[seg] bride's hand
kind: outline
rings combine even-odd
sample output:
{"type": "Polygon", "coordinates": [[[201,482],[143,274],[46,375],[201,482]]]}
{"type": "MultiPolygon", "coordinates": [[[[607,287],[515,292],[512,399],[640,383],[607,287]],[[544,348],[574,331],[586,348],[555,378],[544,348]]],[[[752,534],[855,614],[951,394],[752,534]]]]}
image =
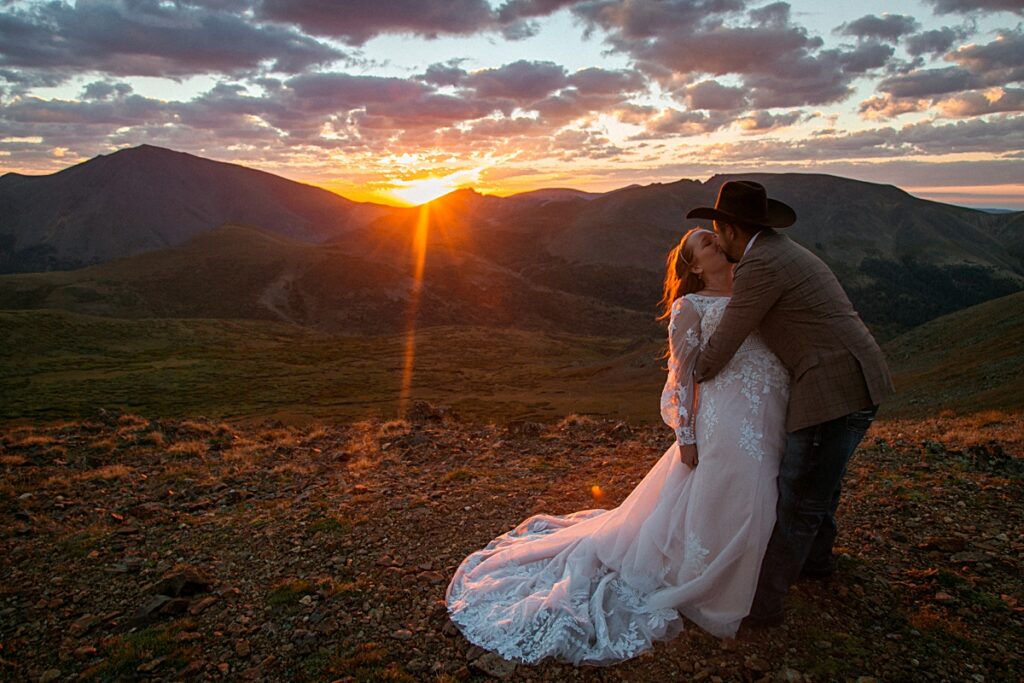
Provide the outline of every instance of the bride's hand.
{"type": "Polygon", "coordinates": [[[698,454],[696,444],[680,444],[680,458],[682,463],[692,468],[696,467],[698,463],[698,454]]]}

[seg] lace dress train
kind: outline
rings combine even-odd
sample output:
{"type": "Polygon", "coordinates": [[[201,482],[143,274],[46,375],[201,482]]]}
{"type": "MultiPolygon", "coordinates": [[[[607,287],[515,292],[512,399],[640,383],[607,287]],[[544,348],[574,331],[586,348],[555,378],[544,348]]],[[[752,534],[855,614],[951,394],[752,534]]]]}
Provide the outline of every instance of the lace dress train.
{"type": "Polygon", "coordinates": [[[747,339],[722,373],[700,387],[695,411],[692,369],[701,345],[713,334],[728,299],[691,295],[674,302],[669,328],[669,373],[662,396],[662,414],[677,438],[618,508],[587,510],[563,516],[536,514],[467,557],[458,568],[445,594],[450,616],[469,641],[513,661],[532,663],[550,657],[576,664],[610,664],[637,656],[656,641],[673,638],[683,627],[683,616],[716,636],[733,636],[752,603],[762,557],[774,524],[779,462],[785,441],[784,423],[789,375],[756,334],[747,339]],[[693,470],[679,461],[679,443],[697,443],[700,463],[693,470]]]}

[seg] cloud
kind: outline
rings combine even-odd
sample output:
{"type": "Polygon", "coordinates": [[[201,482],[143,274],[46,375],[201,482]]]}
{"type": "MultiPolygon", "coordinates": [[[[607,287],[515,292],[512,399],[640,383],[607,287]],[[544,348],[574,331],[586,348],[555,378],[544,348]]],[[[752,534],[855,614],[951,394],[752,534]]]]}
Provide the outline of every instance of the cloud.
{"type": "Polygon", "coordinates": [[[113,98],[123,98],[133,91],[132,85],[126,83],[106,81],[96,81],[86,85],[82,91],[81,98],[87,100],[105,100],[113,98]]]}
{"type": "Polygon", "coordinates": [[[393,100],[367,105],[364,111],[356,114],[357,123],[362,127],[369,126],[393,130],[405,130],[423,128],[433,129],[478,119],[488,115],[494,110],[489,103],[440,93],[430,93],[421,95],[407,101],[393,100]]]}
{"type": "Polygon", "coordinates": [[[771,138],[708,145],[700,152],[712,163],[805,161],[810,162],[835,159],[901,157],[907,153],[909,149],[900,146],[894,138],[895,129],[890,128],[880,128],[845,134],[836,134],[825,132],[792,140],[771,138]]]}
{"type": "Polygon", "coordinates": [[[875,15],[866,15],[853,21],[842,24],[835,32],[839,34],[852,36],[862,39],[873,39],[896,43],[901,36],[914,32],[919,24],[912,16],[893,14],[884,14],[880,17],[875,15]]]}
{"type": "Polygon", "coordinates": [[[351,45],[362,45],[375,36],[386,33],[406,33],[435,38],[442,34],[470,34],[492,27],[495,22],[495,16],[486,0],[347,0],[340,2],[329,0],[262,0],[257,7],[257,16],[263,19],[296,24],[309,34],[335,37],[351,45]]]}
{"type": "Polygon", "coordinates": [[[327,112],[352,109],[371,104],[395,102],[400,103],[409,102],[431,91],[430,87],[412,80],[392,77],[367,76],[336,72],[304,74],[290,78],[285,83],[302,109],[308,111],[327,112]]]}
{"type": "Polygon", "coordinates": [[[750,93],[750,101],[753,106],[764,109],[827,104],[845,100],[852,92],[851,77],[843,73],[842,54],[838,51],[828,51],[815,58],[805,56],[795,59],[786,70],[776,73],[761,73],[744,76],[743,83],[750,93]]]}
{"type": "Polygon", "coordinates": [[[963,46],[945,56],[948,61],[955,62],[956,66],[915,70],[883,79],[876,86],[880,94],[861,103],[860,113],[867,118],[885,118],[936,107],[940,115],[947,117],[965,117],[1019,110],[1018,89],[1004,89],[1007,85],[1024,81],[1024,31],[999,31],[995,40],[985,44],[974,44],[963,46]]]}
{"type": "Polygon", "coordinates": [[[625,98],[619,94],[605,94],[585,95],[573,88],[568,88],[531,104],[530,108],[538,113],[539,117],[548,125],[564,124],[579,118],[587,117],[596,112],[602,112],[611,110],[625,103],[625,98]]]}
{"type": "MultiPolygon", "coordinates": [[[[247,140],[257,135],[267,141],[285,136],[287,132],[282,129],[288,119],[286,106],[272,97],[257,97],[249,95],[244,89],[234,84],[219,84],[207,92],[187,103],[175,103],[170,107],[183,130],[216,132],[223,131],[224,140],[231,140],[231,132],[243,131],[247,140]]],[[[139,121],[137,126],[142,127],[154,123],[150,121],[139,121]]],[[[292,128],[300,129],[293,121],[292,128]]]]}
{"type": "Polygon", "coordinates": [[[261,19],[298,25],[308,34],[333,37],[353,46],[361,46],[376,36],[386,34],[408,34],[431,38],[447,35],[468,35],[490,31],[500,31],[508,40],[519,40],[535,35],[540,28],[531,20],[548,15],[581,0],[511,0],[495,9],[485,0],[346,0],[261,0],[256,7],[256,16],[261,19]]]}
{"type": "Polygon", "coordinates": [[[270,84],[271,92],[256,97],[240,84],[222,83],[188,102],[167,102],[141,97],[104,84],[86,86],[97,99],[77,101],[48,100],[26,97],[0,108],[0,126],[5,134],[40,135],[49,143],[73,144],[91,140],[113,145],[116,139],[135,139],[139,131],[157,129],[157,139],[171,138],[188,149],[194,149],[200,140],[213,138],[216,147],[228,147],[243,141],[247,144],[299,146],[365,148],[404,130],[443,126],[487,115],[488,108],[467,100],[437,93],[427,86],[408,80],[338,74],[310,74],[270,84]],[[184,140],[176,139],[184,132],[184,140]]]}
{"type": "Polygon", "coordinates": [[[875,69],[879,69],[886,65],[894,54],[894,50],[892,46],[872,40],[868,40],[857,45],[853,50],[839,53],[838,58],[844,73],[848,75],[863,74],[875,69]]]}
{"type": "Polygon", "coordinates": [[[95,83],[85,87],[96,98],[89,100],[48,100],[26,97],[0,109],[0,136],[19,135],[39,136],[46,146],[66,147],[85,157],[108,151],[121,144],[136,144],[147,142],[200,152],[206,147],[210,149],[238,148],[243,145],[272,146],[280,143],[287,134],[266,121],[285,108],[267,99],[248,96],[237,86],[223,83],[192,102],[167,102],[134,94],[122,83],[95,83]]]}
{"type": "MultiPolygon", "coordinates": [[[[698,26],[707,21],[714,22],[723,16],[742,12],[745,6],[744,0],[690,0],[683,2],[650,3],[646,2],[620,2],[616,0],[591,0],[573,6],[573,12],[593,29],[598,28],[615,33],[611,37],[613,41],[620,40],[628,44],[632,41],[644,39],[660,38],[669,33],[698,26]]],[[[785,3],[775,3],[772,10],[760,10],[759,19],[764,20],[777,16],[785,3]]]]}
{"type": "Polygon", "coordinates": [[[797,111],[775,114],[763,111],[759,111],[737,119],[737,124],[744,133],[751,134],[760,134],[790,126],[804,119],[803,112],[797,111]]]}
{"type": "Polygon", "coordinates": [[[568,77],[567,83],[583,94],[603,94],[607,95],[616,94],[636,93],[645,89],[647,84],[643,75],[634,70],[611,70],[595,67],[580,69],[568,77]]]}
{"type": "Polygon", "coordinates": [[[496,22],[505,38],[512,40],[517,40],[536,35],[540,28],[537,22],[533,20],[539,17],[548,15],[566,7],[578,4],[581,0],[508,0],[496,11],[496,22]]]}
{"type": "Polygon", "coordinates": [[[418,79],[430,84],[440,86],[457,86],[468,73],[457,64],[462,60],[454,60],[454,62],[438,63],[429,65],[424,73],[417,76],[418,79]]]}
{"type": "Polygon", "coordinates": [[[33,88],[42,87],[50,87],[59,85],[67,79],[67,75],[56,72],[51,72],[34,70],[12,69],[0,68],[0,81],[11,95],[23,94],[33,88]]]}
{"type": "Polygon", "coordinates": [[[652,40],[637,41],[628,46],[632,56],[642,62],[651,62],[683,74],[708,73],[715,75],[761,73],[771,72],[779,64],[799,58],[822,45],[821,39],[808,36],[802,27],[771,24],[760,27],[742,26],[736,27],[721,24],[703,26],[701,30],[684,40],[679,40],[678,35],[665,31],[652,40]]]}
{"type": "Polygon", "coordinates": [[[272,105],[254,113],[264,115],[269,123],[310,144],[329,146],[340,144],[338,140],[368,144],[374,139],[396,134],[413,129],[434,129],[470,121],[490,115],[502,103],[482,98],[475,98],[438,92],[430,85],[408,79],[334,73],[319,73],[296,76],[284,82],[282,91],[267,102],[272,105]],[[320,134],[325,124],[330,131],[326,138],[320,134]]]}
{"type": "Polygon", "coordinates": [[[879,82],[877,89],[897,98],[917,98],[944,94],[977,88],[984,85],[983,79],[971,71],[958,67],[938,68],[917,70],[907,74],[886,78],[879,82]]]}
{"type": "Polygon", "coordinates": [[[919,152],[927,154],[945,154],[955,152],[981,152],[1000,153],[1024,150],[1024,116],[1009,116],[989,121],[982,119],[974,119],[946,124],[923,122],[899,130],[898,137],[901,142],[911,145],[919,152]]]}
{"type": "Polygon", "coordinates": [[[969,14],[979,12],[998,12],[1003,11],[1024,14],[1024,9],[1019,0],[924,0],[929,4],[933,5],[936,13],[941,14],[958,13],[969,14]]]}
{"type": "Polygon", "coordinates": [[[660,110],[656,107],[647,105],[640,105],[630,102],[626,102],[611,112],[618,120],[624,123],[641,126],[645,125],[646,122],[658,114],[660,110]]]}
{"type": "Polygon", "coordinates": [[[548,15],[563,8],[578,4],[581,0],[508,0],[498,9],[498,15],[503,22],[511,22],[521,19],[548,15]]]}
{"type": "MultiPolygon", "coordinates": [[[[104,149],[111,144],[136,144],[143,132],[154,135],[154,140],[194,150],[201,141],[217,148],[250,147],[278,150],[285,147],[364,153],[420,153],[450,143],[446,155],[476,152],[543,156],[551,153],[553,141],[570,121],[588,129],[600,113],[613,113],[628,104],[630,94],[644,90],[647,83],[638,71],[589,68],[570,74],[557,63],[520,61],[470,73],[455,65],[431,65],[424,74],[410,78],[384,77],[335,72],[311,72],[285,78],[264,77],[238,81],[225,80],[188,102],[165,102],[133,95],[129,85],[106,78],[86,85],[79,100],[48,100],[30,97],[0,104],[0,128],[6,136],[34,136],[82,149],[104,149]]],[[[597,158],[597,146],[619,149],[598,133],[588,139],[586,155],[597,158]]]]}
{"type": "Polygon", "coordinates": [[[237,12],[241,13],[250,10],[253,4],[253,0],[177,0],[176,4],[218,10],[237,12]]]}
{"type": "Polygon", "coordinates": [[[813,135],[793,140],[771,139],[704,146],[701,153],[716,162],[808,161],[850,159],[879,159],[909,156],[938,156],[956,153],[984,153],[1004,155],[1024,150],[1024,116],[1006,116],[989,121],[980,118],[950,123],[925,121],[900,128],[883,127],[847,133],[821,131],[813,135]]]}
{"type": "Polygon", "coordinates": [[[989,84],[996,85],[1024,80],[1024,28],[1013,31],[1000,31],[992,42],[982,45],[973,44],[961,47],[947,57],[975,73],[984,74],[989,84]]]}
{"type": "Polygon", "coordinates": [[[966,30],[945,26],[938,29],[928,30],[908,37],[905,41],[905,48],[910,55],[916,57],[928,54],[941,54],[947,52],[956,41],[965,39],[968,34],[966,30]]]}
{"type": "Polygon", "coordinates": [[[713,80],[704,80],[686,88],[682,92],[690,109],[723,110],[735,110],[744,108],[747,100],[745,88],[724,86],[713,80]]]}
{"type": "Polygon", "coordinates": [[[994,88],[987,90],[962,93],[940,100],[936,105],[940,113],[944,116],[954,118],[963,118],[996,113],[1024,111],[1024,89],[1018,88],[994,88]]]}
{"type": "Polygon", "coordinates": [[[564,123],[588,114],[616,108],[625,103],[629,96],[646,89],[646,79],[636,70],[610,70],[596,67],[586,68],[569,75],[564,68],[551,62],[532,62],[521,60],[495,68],[484,69],[469,73],[459,67],[446,64],[431,65],[424,74],[417,76],[422,81],[440,86],[455,86],[459,97],[493,110],[500,110],[509,116],[515,108],[535,112],[549,124],[564,123]]]}
{"type": "Polygon", "coordinates": [[[568,78],[564,67],[548,61],[536,62],[520,60],[497,68],[482,69],[468,74],[463,80],[463,84],[475,91],[476,95],[486,98],[506,98],[521,104],[538,100],[560,89],[568,84],[568,78]]]}
{"type": "Polygon", "coordinates": [[[771,25],[785,25],[789,20],[790,8],[787,2],[776,2],[768,5],[750,10],[748,14],[753,21],[760,24],[771,25]]]}
{"type": "Polygon", "coordinates": [[[560,155],[563,160],[569,160],[581,158],[602,159],[620,154],[622,150],[611,143],[609,139],[603,135],[592,131],[566,130],[560,132],[553,137],[551,146],[555,150],[562,150],[560,155]]]}
{"type": "MultiPolygon", "coordinates": [[[[140,122],[165,121],[173,121],[173,115],[161,101],[136,95],[128,95],[114,100],[94,101],[44,100],[32,97],[24,98],[3,108],[3,118],[9,121],[48,124],[103,125],[107,127],[117,126],[134,125],[140,122]]],[[[78,131],[79,136],[86,131],[78,131]]]]}
{"type": "Polygon", "coordinates": [[[474,122],[464,130],[453,132],[463,137],[472,137],[483,140],[488,140],[498,138],[507,138],[517,136],[528,136],[548,132],[549,128],[539,119],[526,116],[516,117],[483,118],[474,122]]]}
{"type": "Polygon", "coordinates": [[[851,82],[871,70],[884,66],[892,55],[892,47],[870,39],[851,48],[823,49],[824,41],[791,21],[789,4],[778,2],[747,11],[744,2],[737,0],[695,0],[669,3],[621,2],[614,0],[593,0],[573,6],[572,10],[591,33],[600,30],[605,40],[613,50],[629,55],[636,67],[671,91],[678,91],[705,75],[720,76],[733,75],[740,79],[751,103],[758,108],[792,107],[840,102],[852,93],[851,82]]]}
{"type": "Polygon", "coordinates": [[[630,139],[637,140],[657,139],[667,137],[703,135],[731,125],[732,116],[722,112],[713,112],[705,113],[697,111],[687,111],[670,108],[666,108],[645,120],[645,131],[630,139]]]}
{"type": "Polygon", "coordinates": [[[868,119],[888,119],[897,117],[903,114],[924,111],[930,106],[929,99],[897,98],[887,95],[875,96],[861,102],[859,106],[859,112],[862,117],[868,119]]]}
{"type": "Polygon", "coordinates": [[[71,5],[58,2],[9,7],[0,14],[0,66],[47,71],[65,78],[75,73],[98,71],[117,76],[158,76],[177,77],[207,73],[240,74],[264,68],[279,72],[292,73],[345,58],[345,53],[285,26],[254,24],[238,13],[195,5],[168,6],[156,0],[95,0],[71,5]]]}

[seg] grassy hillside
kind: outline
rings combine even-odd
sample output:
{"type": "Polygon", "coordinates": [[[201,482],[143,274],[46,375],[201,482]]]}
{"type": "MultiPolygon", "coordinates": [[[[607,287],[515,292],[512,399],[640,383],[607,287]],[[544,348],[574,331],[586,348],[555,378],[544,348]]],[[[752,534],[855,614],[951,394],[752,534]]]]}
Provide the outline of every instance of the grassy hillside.
{"type": "MultiPolygon", "coordinates": [[[[362,242],[357,256],[339,245],[310,245],[247,226],[225,225],[194,238],[180,247],[155,251],[79,270],[0,276],[0,309],[59,309],[89,315],[132,318],[186,318],[251,319],[293,323],[334,334],[357,335],[394,334],[405,330],[411,292],[414,254],[411,234],[394,234],[383,240],[362,242]]],[[[421,327],[453,325],[500,327],[603,336],[661,335],[654,319],[654,293],[646,296],[647,311],[629,310],[593,297],[591,292],[558,291],[557,284],[535,283],[514,272],[457,248],[433,244],[426,257],[417,320],[421,327]]]]}
{"type": "MultiPolygon", "coordinates": [[[[50,310],[0,312],[0,415],[6,418],[52,419],[91,416],[100,408],[126,410],[154,418],[203,415],[231,420],[272,416],[288,421],[335,420],[373,416],[386,418],[398,415],[406,344],[405,335],[338,336],[270,321],[197,319],[114,319],[50,310]]],[[[575,412],[641,422],[658,421],[658,398],[663,377],[660,340],[570,335],[475,327],[442,326],[418,331],[411,398],[452,408],[467,417],[501,422],[514,419],[552,420],[575,412]]],[[[929,417],[950,409],[961,415],[991,410],[1024,411],[1024,296],[1021,292],[929,322],[885,345],[899,393],[884,404],[882,417],[929,417]]]]}
{"type": "MultiPolygon", "coordinates": [[[[397,415],[406,344],[405,336],[339,337],[268,321],[159,319],[126,320],[94,317],[59,311],[1,311],[0,326],[0,415],[9,418],[49,419],[93,415],[98,408],[128,410],[153,418],[202,415],[233,419],[272,416],[292,422],[369,416],[391,417],[397,415]]],[[[487,420],[550,419],[577,412],[642,420],[657,419],[659,386],[663,378],[657,343],[640,344],[628,339],[545,334],[505,330],[441,327],[421,331],[416,340],[415,370],[411,398],[449,407],[466,416],[487,420]]]]}
{"type": "Polygon", "coordinates": [[[991,301],[933,320],[893,340],[884,347],[893,368],[898,394],[885,405],[884,414],[890,416],[924,416],[942,409],[951,409],[961,414],[993,409],[1011,411],[1024,409],[1024,292],[991,301]]]}

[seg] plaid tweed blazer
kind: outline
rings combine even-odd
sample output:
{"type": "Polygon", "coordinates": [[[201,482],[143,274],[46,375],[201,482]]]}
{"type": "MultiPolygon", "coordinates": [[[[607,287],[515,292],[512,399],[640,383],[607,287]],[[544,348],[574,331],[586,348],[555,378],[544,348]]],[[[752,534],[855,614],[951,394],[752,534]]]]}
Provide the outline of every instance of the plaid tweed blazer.
{"type": "Polygon", "coordinates": [[[706,381],[721,371],[748,335],[758,328],[766,343],[790,372],[791,380],[786,429],[791,432],[822,423],[877,404],[894,391],[890,374],[882,351],[856,312],[835,276],[826,264],[804,247],[771,229],[764,229],[734,269],[733,295],[715,332],[707,343],[698,360],[695,373],[698,382],[706,381]]]}

